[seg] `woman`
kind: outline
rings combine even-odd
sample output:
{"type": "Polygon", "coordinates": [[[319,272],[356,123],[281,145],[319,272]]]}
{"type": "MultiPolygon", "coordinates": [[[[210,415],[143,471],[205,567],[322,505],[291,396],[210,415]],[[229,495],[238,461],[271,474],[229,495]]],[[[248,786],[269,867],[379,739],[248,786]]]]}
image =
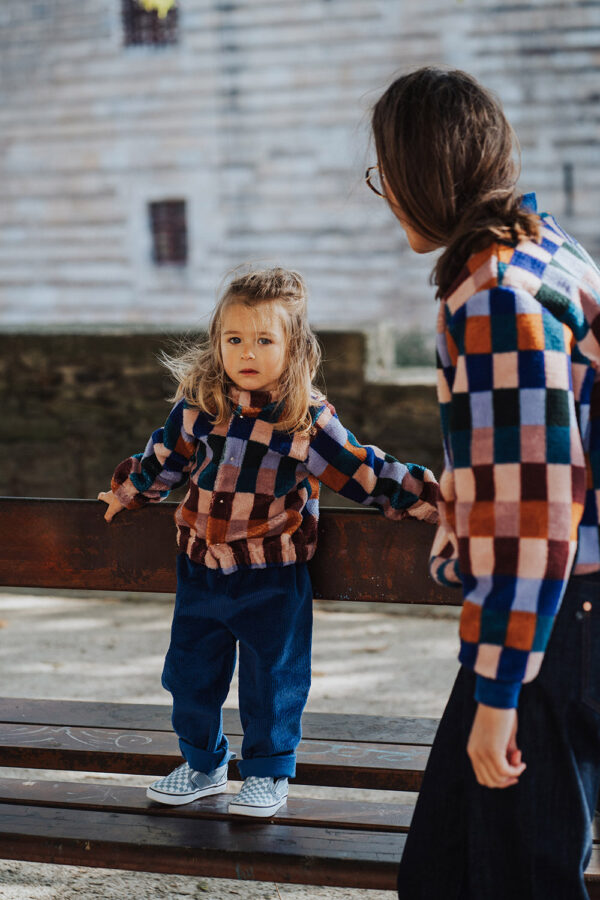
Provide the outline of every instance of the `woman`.
{"type": "Polygon", "coordinates": [[[460,671],[435,739],[400,869],[398,886],[400,900],[507,900],[583,900],[587,895],[582,876],[591,852],[591,828],[600,778],[600,547],[599,535],[600,463],[600,381],[595,374],[600,362],[600,273],[586,252],[548,215],[537,215],[534,196],[519,196],[513,153],[514,136],[497,100],[466,73],[425,68],[395,80],[375,106],[372,121],[378,164],[367,171],[367,181],[388,203],[416,253],[442,249],[432,274],[440,304],[437,333],[438,387],[446,465],[441,481],[440,526],[432,549],[431,574],[438,582],[462,588],[460,671]]]}

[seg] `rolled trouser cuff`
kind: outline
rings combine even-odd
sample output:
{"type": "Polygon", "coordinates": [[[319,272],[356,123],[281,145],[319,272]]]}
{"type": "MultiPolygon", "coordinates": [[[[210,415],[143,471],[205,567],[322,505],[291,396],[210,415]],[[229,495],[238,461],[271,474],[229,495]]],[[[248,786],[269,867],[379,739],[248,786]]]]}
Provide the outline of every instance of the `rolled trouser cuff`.
{"type": "Polygon", "coordinates": [[[220,748],[212,752],[200,749],[180,738],[179,745],[183,756],[191,768],[198,772],[208,773],[222,766],[236,755],[229,751],[227,742],[220,748]]]}
{"type": "Polygon", "coordinates": [[[259,777],[271,777],[275,778],[286,777],[291,778],[295,777],[296,765],[296,758],[295,754],[284,755],[271,757],[238,760],[237,765],[242,779],[252,776],[259,777]]]}

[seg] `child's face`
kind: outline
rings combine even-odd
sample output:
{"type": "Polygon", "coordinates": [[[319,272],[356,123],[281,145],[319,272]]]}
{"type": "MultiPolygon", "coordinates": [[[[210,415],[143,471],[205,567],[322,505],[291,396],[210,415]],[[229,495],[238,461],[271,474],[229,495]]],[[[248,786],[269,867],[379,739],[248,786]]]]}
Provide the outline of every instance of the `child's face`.
{"type": "Polygon", "coordinates": [[[240,302],[229,306],[223,311],[221,326],[221,352],[225,371],[231,381],[241,390],[268,391],[275,389],[283,372],[286,360],[286,338],[282,318],[283,314],[275,301],[266,301],[251,309],[240,302]]]}

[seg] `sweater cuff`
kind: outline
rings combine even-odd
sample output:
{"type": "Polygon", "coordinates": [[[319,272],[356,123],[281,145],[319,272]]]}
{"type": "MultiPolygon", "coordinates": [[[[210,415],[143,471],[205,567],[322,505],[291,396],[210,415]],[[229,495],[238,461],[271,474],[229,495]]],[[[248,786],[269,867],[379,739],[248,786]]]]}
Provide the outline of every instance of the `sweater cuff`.
{"type": "Polygon", "coordinates": [[[144,507],[149,502],[147,498],[136,490],[128,479],[128,481],[120,485],[114,481],[111,485],[111,489],[114,495],[126,509],[136,509],[144,507]]]}
{"type": "Polygon", "coordinates": [[[113,474],[111,481],[111,489],[113,493],[126,509],[136,509],[145,506],[148,502],[148,498],[139,492],[131,480],[131,475],[137,462],[135,458],[131,457],[120,463],[113,474]]]}
{"type": "Polygon", "coordinates": [[[475,700],[487,706],[504,709],[517,708],[521,686],[520,682],[511,683],[498,681],[479,675],[476,676],[475,696],[475,700]]]}

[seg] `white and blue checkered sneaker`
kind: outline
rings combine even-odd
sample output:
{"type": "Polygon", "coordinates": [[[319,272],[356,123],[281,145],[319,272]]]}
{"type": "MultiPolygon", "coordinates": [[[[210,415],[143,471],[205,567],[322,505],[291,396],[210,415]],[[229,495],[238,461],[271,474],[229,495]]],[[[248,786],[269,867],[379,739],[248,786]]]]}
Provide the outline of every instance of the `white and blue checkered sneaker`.
{"type": "Polygon", "coordinates": [[[287,777],[276,779],[272,777],[261,777],[251,776],[246,778],[239,793],[228,807],[228,812],[232,814],[262,817],[272,816],[286,801],[288,793],[288,781],[287,777]]]}
{"type": "Polygon", "coordinates": [[[208,773],[199,772],[191,769],[187,762],[181,765],[168,775],[150,785],[146,792],[149,799],[168,805],[183,805],[199,798],[224,792],[227,787],[227,776],[228,768],[226,764],[208,773]]]}

